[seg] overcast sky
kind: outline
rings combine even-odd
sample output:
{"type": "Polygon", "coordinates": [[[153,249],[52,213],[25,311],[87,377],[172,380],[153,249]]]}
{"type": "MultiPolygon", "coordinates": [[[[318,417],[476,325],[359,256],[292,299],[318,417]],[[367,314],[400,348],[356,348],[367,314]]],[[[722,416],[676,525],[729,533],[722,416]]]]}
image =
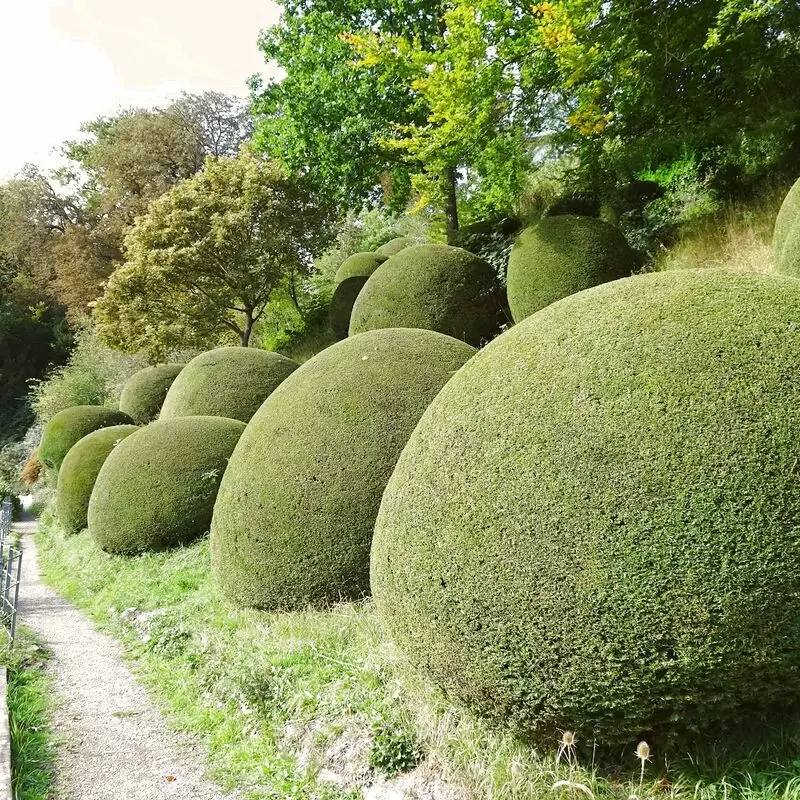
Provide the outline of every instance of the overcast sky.
{"type": "Polygon", "coordinates": [[[280,12],[270,0],[57,0],[0,0],[0,181],[28,162],[51,166],[56,161],[52,149],[77,133],[82,122],[124,107],[164,102],[180,92],[210,89],[246,95],[246,78],[267,69],[255,43],[260,30],[276,22],[280,12]]]}

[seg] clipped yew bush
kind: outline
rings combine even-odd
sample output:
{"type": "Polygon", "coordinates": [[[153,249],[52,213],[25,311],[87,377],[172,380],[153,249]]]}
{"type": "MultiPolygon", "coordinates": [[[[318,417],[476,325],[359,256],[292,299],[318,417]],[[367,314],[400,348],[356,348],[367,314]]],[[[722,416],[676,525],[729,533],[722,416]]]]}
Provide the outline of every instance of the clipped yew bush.
{"type": "Polygon", "coordinates": [[[172,363],[147,367],[137,372],[124,384],[120,399],[120,410],[127,414],[139,425],[146,424],[157,418],[169,389],[172,384],[185,365],[172,363]]]}
{"type": "Polygon", "coordinates": [[[227,597],[240,605],[272,609],[294,609],[363,595],[369,588],[369,553],[374,523],[383,490],[398,456],[423,411],[445,382],[476,351],[464,343],[428,330],[385,329],[355,336],[329,347],[301,366],[258,410],[234,452],[219,493],[212,526],[212,564],[216,582],[227,597]]]}
{"type": "Polygon", "coordinates": [[[573,215],[559,215],[544,218],[539,224],[522,232],[511,251],[507,275],[508,300],[513,319],[518,322],[559,299],[606,282],[629,276],[637,264],[636,255],[619,229],[598,219],[573,215]]]}
{"type": "Polygon", "coordinates": [[[87,515],[91,493],[100,470],[107,457],[120,442],[139,428],[133,425],[117,425],[95,431],[84,437],[71,448],[64,460],[58,475],[56,503],[56,515],[66,533],[73,534],[80,532],[87,526],[87,515]]]}
{"type": "Polygon", "coordinates": [[[133,424],[132,418],[123,412],[102,406],[74,406],[60,412],[53,416],[44,429],[38,453],[39,459],[52,474],[56,476],[66,455],[72,446],[89,433],[102,428],[119,425],[133,424]]]}
{"type": "Polygon", "coordinates": [[[773,247],[777,271],[796,277],[800,277],[800,178],[792,187],[781,205],[776,221],[773,238],[773,247]]]}
{"type": "Polygon", "coordinates": [[[171,385],[163,405],[160,418],[165,419],[187,416],[218,416],[247,422],[266,398],[298,365],[293,361],[277,353],[254,348],[234,347],[222,347],[201,354],[189,362],[171,385]]]}
{"type": "Polygon", "coordinates": [[[387,260],[389,256],[371,252],[361,252],[348,257],[342,264],[337,271],[334,278],[334,285],[338,286],[340,283],[349,278],[357,277],[368,278],[381,264],[387,260]]]}
{"type": "Polygon", "coordinates": [[[463,367],[432,403],[407,443],[384,494],[372,546],[372,591],[389,633],[415,664],[461,702],[549,748],[566,729],[604,745],[706,733],[715,739],[751,714],[791,706],[800,699],[800,500],[796,475],[800,436],[800,283],[782,276],[683,270],[639,276],[596,287],[558,302],[509,330],[463,367]]]}
{"type": "Polygon", "coordinates": [[[88,511],[88,527],[93,538],[102,549],[110,553],[129,554],[162,550],[192,541],[209,529],[216,494],[229,458],[245,427],[241,421],[211,416],[192,416],[156,421],[127,437],[114,448],[101,468],[91,495],[88,511]]]}
{"type": "Polygon", "coordinates": [[[407,248],[390,258],[373,273],[356,299],[351,316],[350,335],[376,329],[399,327],[427,329],[437,331],[476,346],[496,335],[503,318],[499,287],[492,267],[485,261],[463,249],[439,244],[426,244],[407,248]]]}
{"type": "Polygon", "coordinates": [[[350,277],[339,283],[334,292],[329,308],[329,321],[331,328],[339,340],[347,338],[353,306],[359,293],[367,282],[367,277],[350,277]]]}
{"type": "Polygon", "coordinates": [[[414,246],[418,242],[408,237],[397,237],[390,240],[376,249],[375,252],[377,255],[389,257],[393,256],[410,246],[414,246]]]}

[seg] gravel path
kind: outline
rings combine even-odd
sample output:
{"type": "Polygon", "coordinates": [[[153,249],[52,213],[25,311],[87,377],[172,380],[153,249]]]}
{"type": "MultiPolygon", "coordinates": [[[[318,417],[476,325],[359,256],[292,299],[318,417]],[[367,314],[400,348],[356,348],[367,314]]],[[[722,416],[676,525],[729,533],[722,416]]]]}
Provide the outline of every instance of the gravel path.
{"type": "Polygon", "coordinates": [[[40,581],[33,534],[37,528],[35,520],[16,523],[14,529],[21,531],[24,551],[20,597],[20,621],[33,629],[53,653],[51,668],[55,676],[56,706],[54,728],[58,738],[56,774],[57,796],[66,800],[159,800],[170,798],[181,800],[208,800],[230,797],[203,778],[202,755],[188,738],[168,731],[165,722],[124,662],[121,648],[114,640],[99,632],[85,616],[40,581]]]}

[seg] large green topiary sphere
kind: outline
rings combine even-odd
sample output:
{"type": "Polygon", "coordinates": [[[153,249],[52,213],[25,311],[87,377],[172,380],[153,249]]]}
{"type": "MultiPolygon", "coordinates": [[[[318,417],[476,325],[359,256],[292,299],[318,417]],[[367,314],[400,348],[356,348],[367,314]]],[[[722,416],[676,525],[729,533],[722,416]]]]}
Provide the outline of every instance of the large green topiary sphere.
{"type": "Polygon", "coordinates": [[[66,455],[72,446],[89,433],[102,428],[118,425],[132,424],[133,420],[126,414],[120,411],[101,406],[75,406],[57,413],[44,428],[38,455],[39,459],[52,474],[56,477],[66,455]]]}
{"type": "Polygon", "coordinates": [[[777,271],[795,277],[800,277],[800,178],[791,188],[781,206],[776,220],[773,237],[773,247],[777,271]]]}
{"type": "Polygon", "coordinates": [[[359,293],[367,282],[368,277],[350,277],[341,282],[335,289],[329,308],[329,322],[332,330],[339,340],[347,338],[353,306],[359,293]]]}
{"type": "Polygon", "coordinates": [[[337,271],[334,278],[334,285],[337,286],[342,282],[349,278],[358,277],[368,278],[383,263],[387,260],[389,256],[370,252],[360,252],[351,256],[344,261],[337,271]]]}
{"type": "Polygon", "coordinates": [[[583,216],[561,215],[544,218],[537,226],[523,231],[511,251],[507,276],[508,301],[513,318],[518,322],[555,301],[582,290],[610,281],[629,276],[636,266],[636,255],[619,229],[598,219],[583,216]]]}
{"type": "Polygon", "coordinates": [[[172,363],[148,367],[137,372],[128,380],[123,388],[120,399],[120,410],[127,414],[139,425],[146,424],[157,418],[169,389],[172,384],[185,365],[172,363]]]}
{"type": "Polygon", "coordinates": [[[165,419],[187,416],[218,416],[248,422],[266,398],[298,365],[293,361],[279,354],[254,348],[232,347],[222,347],[201,354],[189,362],[170,387],[163,405],[160,418],[165,419]]]}
{"type": "Polygon", "coordinates": [[[212,528],[212,561],[215,578],[223,593],[238,604],[266,608],[296,608],[361,595],[369,589],[369,548],[381,495],[399,454],[425,408],[449,378],[475,351],[470,346],[435,332],[404,329],[387,329],[363,334],[335,344],[305,363],[268,399],[252,420],[233,455],[217,499],[212,528]]]}
{"type": "Polygon", "coordinates": [[[88,525],[91,535],[102,549],[110,553],[127,554],[161,550],[191,541],[209,529],[216,494],[229,458],[245,427],[241,421],[211,416],[193,416],[157,421],[128,437],[113,450],[101,468],[91,496],[88,512],[88,525]]]}
{"type": "Polygon", "coordinates": [[[376,248],[375,253],[380,256],[392,257],[404,249],[416,245],[416,241],[408,237],[397,237],[376,248]]]}
{"type": "Polygon", "coordinates": [[[405,448],[384,494],[373,542],[372,587],[378,609],[395,641],[444,688],[484,715],[509,722],[519,732],[549,748],[562,730],[578,731],[584,741],[617,744],[645,733],[667,738],[692,731],[716,734],[748,713],[800,700],[800,495],[797,484],[800,417],[800,281],[768,275],[691,271],[633,277],[585,291],[550,306],[504,334],[458,372],[427,410],[405,448]]]}
{"type": "Polygon", "coordinates": [[[58,475],[56,507],[57,518],[67,534],[74,534],[79,532],[87,526],[87,515],[90,498],[97,477],[103,464],[116,445],[139,428],[132,425],[118,425],[95,431],[84,437],[71,448],[64,460],[58,475]]]}
{"type": "Polygon", "coordinates": [[[436,244],[428,244],[407,248],[388,260],[375,271],[359,294],[352,311],[350,327],[350,335],[381,328],[404,327],[434,330],[477,346],[497,333],[502,319],[502,306],[495,273],[487,262],[460,248],[436,244]]]}

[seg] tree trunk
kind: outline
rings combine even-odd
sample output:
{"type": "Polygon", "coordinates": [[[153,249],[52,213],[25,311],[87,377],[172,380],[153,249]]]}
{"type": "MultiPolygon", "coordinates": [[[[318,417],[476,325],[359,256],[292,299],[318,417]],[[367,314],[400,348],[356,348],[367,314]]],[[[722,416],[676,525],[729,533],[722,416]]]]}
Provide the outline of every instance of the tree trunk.
{"type": "Polygon", "coordinates": [[[240,345],[243,347],[248,347],[253,328],[254,322],[252,312],[247,312],[244,326],[240,333],[240,345]]]}
{"type": "Polygon", "coordinates": [[[455,167],[451,167],[444,170],[441,178],[444,182],[445,196],[444,210],[446,221],[447,238],[448,244],[454,244],[455,239],[455,235],[459,228],[458,211],[456,192],[456,185],[457,175],[455,167]]]}

